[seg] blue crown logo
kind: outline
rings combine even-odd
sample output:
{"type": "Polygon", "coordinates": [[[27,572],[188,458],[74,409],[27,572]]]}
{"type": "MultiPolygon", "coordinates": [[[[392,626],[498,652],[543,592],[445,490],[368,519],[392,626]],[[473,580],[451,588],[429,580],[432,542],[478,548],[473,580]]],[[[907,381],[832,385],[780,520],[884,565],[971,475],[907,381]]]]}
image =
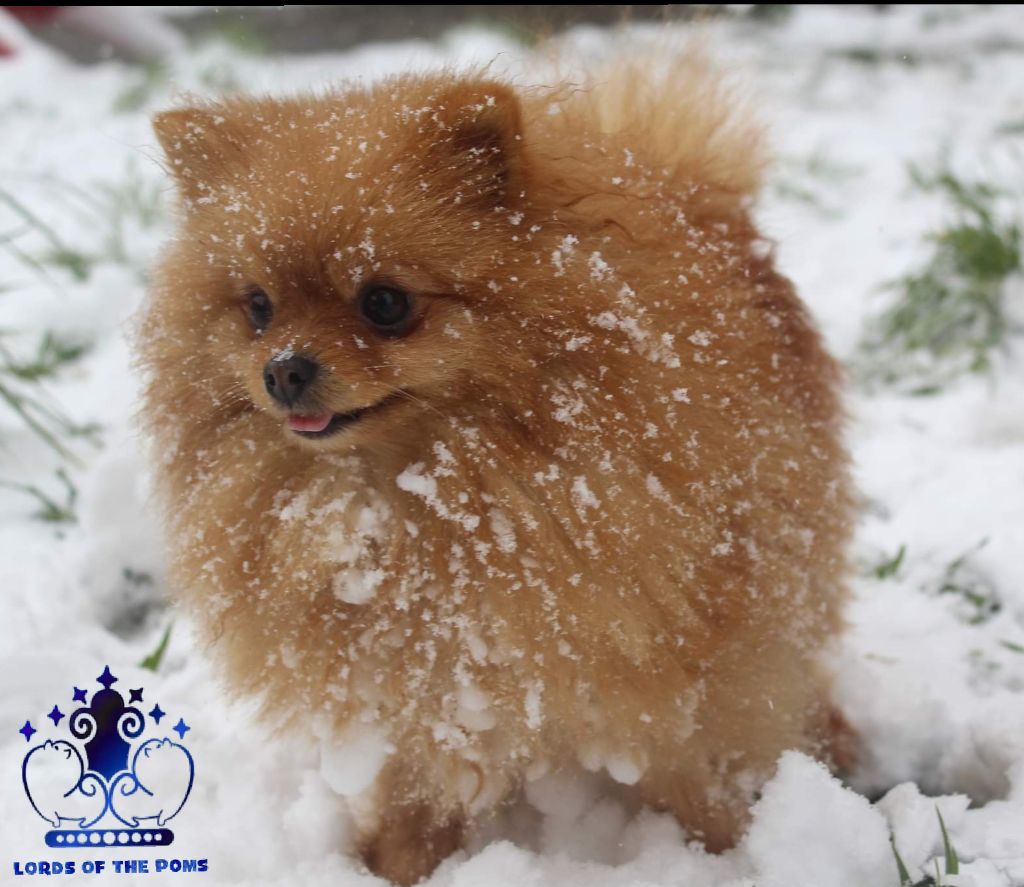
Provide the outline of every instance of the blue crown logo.
{"type": "MultiPolygon", "coordinates": [[[[168,715],[157,704],[145,715],[135,703],[143,703],[143,688],[130,689],[128,702],[112,685],[118,681],[107,666],[97,680],[102,687],[88,699],[88,691],[74,687],[73,702],[83,704],[68,717],[56,704],[47,716],[57,731],[62,720],[72,739],[50,738],[30,748],[22,763],[23,789],[36,813],[54,827],[44,836],[48,847],[78,848],[114,845],[124,847],[167,846],[175,837],[165,825],[181,811],[193,787],[194,759],[182,743],[190,727],[180,718],[172,728],[177,739],[164,736],[142,737],[147,729],[147,717],[158,733],[161,720],[168,715]]],[[[38,731],[28,720],[19,731],[29,743],[38,731]]]]}

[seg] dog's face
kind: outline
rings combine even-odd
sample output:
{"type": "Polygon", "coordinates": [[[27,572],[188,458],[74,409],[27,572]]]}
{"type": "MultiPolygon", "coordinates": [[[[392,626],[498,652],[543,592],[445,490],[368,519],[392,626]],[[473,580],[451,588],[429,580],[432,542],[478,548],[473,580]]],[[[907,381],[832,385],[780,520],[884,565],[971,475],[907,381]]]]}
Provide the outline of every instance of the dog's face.
{"type": "Polygon", "coordinates": [[[550,288],[537,285],[538,229],[532,224],[518,101],[506,87],[481,81],[447,87],[413,80],[311,101],[242,100],[163,113],[154,124],[183,196],[183,227],[171,261],[158,281],[170,334],[191,338],[190,368],[181,368],[187,385],[208,384],[211,402],[236,405],[246,401],[273,418],[288,441],[329,451],[387,442],[418,417],[447,413],[464,401],[518,399],[545,358],[541,346],[560,325],[550,288]],[[530,335],[527,328],[542,326],[546,334],[530,335]]]}

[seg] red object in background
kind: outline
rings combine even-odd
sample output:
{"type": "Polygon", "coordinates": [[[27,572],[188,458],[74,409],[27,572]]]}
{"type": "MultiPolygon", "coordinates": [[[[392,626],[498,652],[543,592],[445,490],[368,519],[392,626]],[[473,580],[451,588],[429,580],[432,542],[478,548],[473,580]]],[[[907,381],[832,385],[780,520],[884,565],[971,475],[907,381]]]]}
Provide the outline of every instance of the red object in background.
{"type": "MultiPolygon", "coordinates": [[[[58,6],[3,6],[3,11],[13,18],[28,24],[43,24],[53,19],[64,7],[58,6]]],[[[0,57],[9,57],[16,54],[15,48],[5,43],[0,38],[0,57]]]]}
{"type": "Polygon", "coordinates": [[[9,14],[15,18],[30,24],[43,24],[55,17],[64,6],[5,6],[4,8],[9,14]]]}
{"type": "Polygon", "coordinates": [[[0,36],[0,57],[16,55],[31,38],[31,31],[52,22],[57,22],[59,27],[75,34],[84,41],[114,48],[126,59],[143,62],[159,60],[184,50],[187,45],[184,36],[162,18],[159,12],[147,7],[106,6],[0,6],[0,34],[4,33],[3,23],[8,23],[7,42],[0,36]]]}

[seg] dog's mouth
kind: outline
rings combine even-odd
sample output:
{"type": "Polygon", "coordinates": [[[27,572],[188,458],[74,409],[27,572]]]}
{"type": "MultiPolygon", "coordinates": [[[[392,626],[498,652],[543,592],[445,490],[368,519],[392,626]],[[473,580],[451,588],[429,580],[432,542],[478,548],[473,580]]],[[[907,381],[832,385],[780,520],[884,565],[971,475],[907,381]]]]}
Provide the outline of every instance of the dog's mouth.
{"type": "Polygon", "coordinates": [[[365,418],[382,410],[399,398],[405,392],[399,392],[373,404],[347,412],[304,414],[293,413],[288,416],[287,425],[292,432],[306,439],[320,439],[332,436],[356,424],[365,418]]]}

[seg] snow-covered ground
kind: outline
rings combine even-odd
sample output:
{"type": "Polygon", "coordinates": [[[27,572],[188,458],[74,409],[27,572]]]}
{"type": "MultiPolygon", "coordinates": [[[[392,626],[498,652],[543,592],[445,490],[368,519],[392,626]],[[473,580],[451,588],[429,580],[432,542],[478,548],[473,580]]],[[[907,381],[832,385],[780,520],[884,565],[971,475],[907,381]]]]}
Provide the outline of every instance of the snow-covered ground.
{"type": "MultiPolygon", "coordinates": [[[[355,885],[376,883],[346,852],[348,825],[344,801],[330,788],[362,766],[363,748],[322,770],[314,743],[266,739],[241,705],[229,703],[191,638],[186,620],[166,610],[160,549],[132,418],[136,386],[124,333],[143,292],[147,267],[167,230],[169,194],[147,117],[185,91],[208,93],[231,87],[283,91],[445,62],[489,62],[529,80],[527,51],[502,34],[461,30],[437,44],[372,45],[340,55],[254,56],[218,43],[195,48],[160,72],[110,63],[82,69],[41,51],[0,62],[0,344],[14,359],[34,356],[46,335],[89,349],[36,386],[0,373],[0,384],[56,406],[77,426],[96,426],[95,434],[60,436],[71,457],[60,456],[0,403],[0,481],[33,486],[66,505],[60,467],[78,490],[75,522],[43,522],[31,493],[0,488],[0,884],[17,883],[12,861],[54,858],[20,786],[24,720],[43,725],[50,707],[109,665],[125,686],[141,686],[174,718],[185,717],[198,772],[193,798],[174,824],[176,855],[209,858],[207,875],[93,875],[94,883],[140,884],[199,878],[205,884],[355,885]],[[138,668],[173,619],[171,643],[156,675],[138,668]]],[[[1024,355],[1013,341],[989,374],[968,375],[925,398],[850,385],[850,440],[865,508],[854,551],[859,567],[846,642],[838,658],[838,701],[863,740],[860,761],[845,788],[810,759],[787,753],[757,806],[749,834],[734,851],[707,856],[667,817],[627,809],[594,777],[551,777],[529,787],[527,803],[475,835],[472,849],[447,861],[429,883],[457,887],[612,885],[875,887],[900,884],[889,833],[916,883],[938,866],[944,883],[985,887],[1024,884],[1024,355]],[[937,807],[961,861],[960,875],[945,875],[937,807]]],[[[883,286],[926,260],[929,234],[949,218],[944,201],[912,187],[907,164],[935,171],[946,157],[959,174],[1024,191],[1024,12],[1014,8],[802,9],[780,22],[722,21],[705,26],[716,55],[743,75],[771,129],[778,156],[759,216],[837,354],[854,363],[865,321],[895,297],[883,286]]],[[[570,36],[578,52],[597,53],[623,37],[583,28],[570,36]]],[[[1010,293],[1020,316],[1024,290],[1017,279],[1010,293]]]]}

